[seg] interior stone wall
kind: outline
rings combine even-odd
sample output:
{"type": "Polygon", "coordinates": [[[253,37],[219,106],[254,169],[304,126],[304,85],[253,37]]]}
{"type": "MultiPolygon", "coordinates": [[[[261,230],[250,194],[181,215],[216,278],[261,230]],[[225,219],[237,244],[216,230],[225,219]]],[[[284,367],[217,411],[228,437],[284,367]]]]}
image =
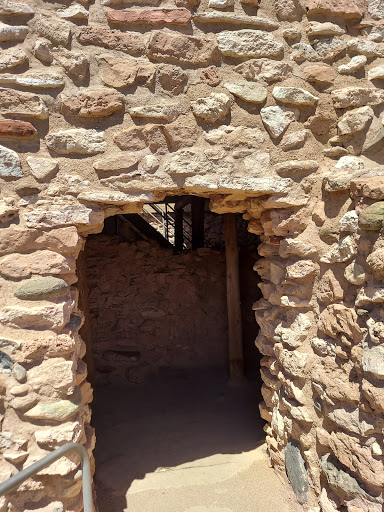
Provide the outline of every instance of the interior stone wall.
{"type": "MultiPolygon", "coordinates": [[[[0,58],[0,203],[1,447],[0,476],[3,480],[68,440],[83,442],[91,453],[96,438],[89,425],[92,390],[86,380],[85,347],[77,332],[83,319],[77,305],[76,260],[87,234],[100,232],[105,216],[140,211],[143,203],[161,199],[168,194],[195,194],[210,198],[212,212],[243,212],[251,230],[262,237],[256,269],[261,274],[263,298],[254,305],[261,332],[256,343],[263,355],[264,402],[260,408],[268,424],[266,431],[269,456],[274,467],[286,474],[305,510],[317,511],[380,512],[383,505],[383,383],[384,375],[383,286],[384,270],[382,221],[384,217],[383,154],[384,5],[382,0],[249,0],[234,3],[230,0],[177,0],[169,3],[158,0],[107,0],[74,4],[30,0],[0,3],[0,58]]],[[[18,492],[0,500],[0,512],[37,509],[79,511],[81,507],[79,461],[65,458],[24,484],[18,492]]]]}
{"type": "Polygon", "coordinates": [[[156,242],[138,241],[130,244],[116,236],[99,235],[88,240],[86,245],[87,273],[92,344],[98,383],[117,382],[141,383],[159,372],[205,370],[226,374],[228,365],[227,321],[225,275],[225,260],[223,251],[206,248],[174,254],[173,249],[160,247],[156,242]]]}

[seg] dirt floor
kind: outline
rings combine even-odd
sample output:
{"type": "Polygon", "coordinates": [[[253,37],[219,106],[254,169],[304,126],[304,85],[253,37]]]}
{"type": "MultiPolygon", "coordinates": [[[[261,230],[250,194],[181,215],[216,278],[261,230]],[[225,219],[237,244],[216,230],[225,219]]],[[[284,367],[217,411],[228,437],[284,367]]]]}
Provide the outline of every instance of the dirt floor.
{"type": "Polygon", "coordinates": [[[223,377],[199,374],[175,373],[157,377],[144,385],[105,386],[96,390],[93,411],[93,424],[96,428],[96,484],[99,512],[228,512],[296,512],[298,508],[290,493],[268,464],[264,449],[263,419],[259,418],[257,404],[259,400],[256,383],[247,382],[236,386],[228,384],[223,377]]]}

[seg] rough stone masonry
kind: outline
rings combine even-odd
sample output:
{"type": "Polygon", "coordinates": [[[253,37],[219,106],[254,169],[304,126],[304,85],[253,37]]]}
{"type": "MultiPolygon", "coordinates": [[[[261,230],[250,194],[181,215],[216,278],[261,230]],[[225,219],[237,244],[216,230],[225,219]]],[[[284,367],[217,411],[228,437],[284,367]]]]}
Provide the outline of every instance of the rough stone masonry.
{"type": "MultiPolygon", "coordinates": [[[[0,286],[1,450],[0,477],[2,481],[69,440],[83,443],[91,454],[96,437],[90,424],[92,394],[84,361],[85,346],[78,333],[84,317],[77,304],[76,261],[87,234],[100,232],[105,216],[140,211],[143,203],[162,199],[168,194],[194,194],[210,198],[214,213],[239,212],[249,221],[249,230],[262,236],[261,257],[254,269],[261,274],[263,298],[253,305],[261,331],[255,344],[262,353],[263,397],[260,411],[267,422],[266,437],[271,464],[288,478],[304,510],[314,512],[381,512],[383,507],[384,359],[384,51],[384,0],[229,0],[81,0],[77,2],[32,0],[0,2],[0,189],[0,286]]],[[[82,505],[79,460],[65,457],[25,483],[13,494],[0,498],[0,511],[80,512],[82,505]]]]}

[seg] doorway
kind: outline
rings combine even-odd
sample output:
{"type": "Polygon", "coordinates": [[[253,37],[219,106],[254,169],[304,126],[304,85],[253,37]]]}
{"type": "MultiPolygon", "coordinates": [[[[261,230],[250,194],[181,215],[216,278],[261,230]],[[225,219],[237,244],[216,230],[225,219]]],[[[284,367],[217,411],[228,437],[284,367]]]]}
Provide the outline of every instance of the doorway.
{"type": "Polygon", "coordinates": [[[232,488],[227,489],[227,480],[246,477],[255,463],[255,449],[264,442],[263,422],[258,412],[257,404],[261,400],[259,364],[260,357],[254,343],[258,328],[253,318],[252,303],[260,297],[257,274],[251,269],[257,257],[258,237],[247,232],[247,223],[238,215],[236,220],[239,251],[245,379],[235,385],[229,382],[229,374],[225,244],[223,216],[211,213],[205,200],[195,201],[184,196],[168,199],[162,203],[145,207],[142,215],[123,215],[108,218],[102,233],[88,237],[85,249],[89,295],[90,322],[95,371],[93,376],[95,388],[93,419],[97,437],[95,482],[100,512],[127,510],[134,512],[199,510],[203,503],[234,505],[235,495],[232,488]],[[208,497],[210,485],[223,495],[208,497]]]}

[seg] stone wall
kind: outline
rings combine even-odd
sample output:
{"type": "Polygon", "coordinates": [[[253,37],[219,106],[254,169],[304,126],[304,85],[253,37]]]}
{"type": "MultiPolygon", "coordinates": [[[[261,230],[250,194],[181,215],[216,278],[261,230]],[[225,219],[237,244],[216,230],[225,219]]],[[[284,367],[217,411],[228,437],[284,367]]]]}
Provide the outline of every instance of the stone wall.
{"type": "Polygon", "coordinates": [[[228,363],[225,273],[225,261],[223,252],[205,248],[174,255],[172,249],[161,248],[155,243],[141,241],[134,243],[121,242],[119,238],[102,235],[93,237],[87,243],[87,272],[93,348],[98,383],[124,381],[139,383],[156,373],[177,370],[206,370],[218,371],[226,375],[228,363]]]}
{"type": "MultiPolygon", "coordinates": [[[[311,511],[381,512],[383,499],[383,253],[383,204],[384,6],[382,0],[271,0],[233,2],[229,0],[178,0],[167,3],[160,0],[128,0],[73,4],[27,0],[28,4],[2,1],[0,8],[0,138],[0,206],[1,444],[0,479],[5,479],[66,441],[84,442],[91,453],[95,437],[89,425],[92,391],[86,380],[85,347],[77,332],[83,319],[77,305],[76,259],[87,234],[101,232],[104,218],[119,213],[139,212],[143,203],[161,199],[168,194],[194,194],[210,198],[210,209],[216,213],[243,212],[250,231],[261,235],[260,259],[255,266],[262,278],[263,299],[254,305],[261,332],[256,343],[263,355],[264,402],[260,409],[267,422],[268,453],[274,466],[286,472],[300,502],[311,511]]],[[[37,509],[77,511],[81,509],[79,462],[65,458],[25,484],[18,492],[0,500],[0,512],[37,509]]]]}

